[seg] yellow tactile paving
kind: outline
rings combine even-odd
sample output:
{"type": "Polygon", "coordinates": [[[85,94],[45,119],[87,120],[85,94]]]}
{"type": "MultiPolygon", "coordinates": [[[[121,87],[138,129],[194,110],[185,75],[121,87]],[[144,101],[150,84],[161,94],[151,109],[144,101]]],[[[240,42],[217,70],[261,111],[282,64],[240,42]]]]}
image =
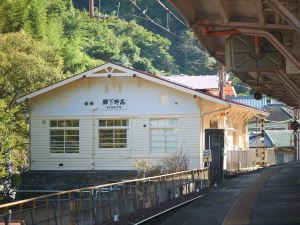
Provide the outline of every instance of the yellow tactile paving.
{"type": "Polygon", "coordinates": [[[250,222],[250,215],[254,205],[256,197],[258,193],[262,187],[270,177],[281,170],[283,168],[277,168],[264,173],[260,176],[259,176],[255,182],[248,187],[246,191],[242,194],[234,205],[231,209],[228,214],[225,218],[222,224],[223,225],[248,225],[250,222]]]}

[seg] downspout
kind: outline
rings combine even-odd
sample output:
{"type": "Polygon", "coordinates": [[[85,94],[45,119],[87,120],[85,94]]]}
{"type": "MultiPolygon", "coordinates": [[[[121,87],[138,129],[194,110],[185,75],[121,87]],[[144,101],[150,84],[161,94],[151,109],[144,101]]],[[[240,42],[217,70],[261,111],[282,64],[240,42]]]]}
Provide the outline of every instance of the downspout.
{"type": "Polygon", "coordinates": [[[28,167],[30,171],[31,169],[31,110],[29,102],[29,99],[26,98],[26,102],[28,109],[28,116],[29,132],[29,143],[28,147],[29,153],[28,158],[29,156],[29,163],[28,167]]]}
{"type": "MultiPolygon", "coordinates": [[[[204,116],[214,113],[226,110],[231,108],[232,107],[231,104],[227,104],[230,105],[226,107],[221,109],[210,111],[202,113],[200,111],[200,121],[201,125],[200,134],[200,148],[205,149],[204,138],[205,138],[204,135],[204,116]]],[[[202,165],[200,165],[200,168],[202,168],[202,165]]]]}

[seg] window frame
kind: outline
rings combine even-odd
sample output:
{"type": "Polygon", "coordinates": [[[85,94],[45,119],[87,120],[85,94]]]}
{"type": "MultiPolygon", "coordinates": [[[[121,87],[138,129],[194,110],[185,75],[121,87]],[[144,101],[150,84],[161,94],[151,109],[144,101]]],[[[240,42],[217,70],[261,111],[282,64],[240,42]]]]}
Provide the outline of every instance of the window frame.
{"type": "Polygon", "coordinates": [[[78,119],[50,119],[49,122],[49,153],[52,154],[61,154],[59,155],[66,154],[76,154],[76,155],[80,153],[80,120],[78,119]],[[59,136],[63,137],[63,146],[63,152],[52,152],[52,142],[51,137],[53,136],[59,136]],[[78,137],[78,147],[69,147],[65,144],[68,142],[76,142],[74,141],[66,141],[66,137],[71,137],[73,136],[78,137]],[[78,126],[67,126],[66,124],[67,122],[65,121],[76,121],[77,124],[78,122],[78,126]],[[78,135],[68,135],[67,136],[66,131],[75,131],[73,130],[78,131],[78,135]],[[63,131],[63,135],[53,135],[52,136],[51,131],[55,131],[63,131]],[[66,149],[68,148],[73,149],[78,148],[78,150],[77,152],[66,152],[66,149]],[[57,122],[57,126],[51,126],[52,121],[53,122],[55,121],[57,122]],[[59,127],[58,122],[63,122],[64,124],[64,126],[60,126],[59,127]]]}
{"type": "Polygon", "coordinates": [[[128,118],[98,118],[98,126],[96,126],[97,131],[98,135],[98,139],[97,143],[98,149],[103,150],[125,150],[129,149],[130,139],[130,132],[129,134],[130,126],[130,119],[128,118]],[[101,147],[100,144],[101,144],[100,141],[101,137],[100,136],[100,130],[111,130],[113,131],[112,135],[113,133],[112,141],[113,139],[112,146],[113,147],[101,147]],[[126,130],[126,139],[124,138],[116,138],[115,135],[115,130],[126,130]],[[121,125],[119,126],[109,125],[107,124],[108,122],[107,121],[121,121],[121,125]],[[117,139],[124,139],[127,141],[124,143],[116,143],[115,140],[117,139]],[[126,144],[126,147],[115,147],[116,144],[126,144]],[[100,126],[100,121],[106,121],[106,125],[107,126],[100,126]],[[126,121],[126,126],[124,126],[122,125],[123,121],[126,121]]]}
{"type": "MultiPolygon", "coordinates": [[[[151,154],[157,152],[153,149],[152,144],[152,130],[163,130],[164,134],[163,136],[165,140],[160,142],[164,143],[164,147],[160,148],[165,150],[162,151],[166,152],[170,152],[167,150],[171,147],[167,147],[167,133],[166,135],[167,130],[172,130],[176,131],[176,146],[174,149],[178,150],[179,144],[179,119],[177,118],[150,118],[149,123],[149,134],[150,150],[151,154]],[[162,125],[152,125],[152,123],[151,122],[155,120],[159,120],[164,121],[164,124],[162,125]],[[173,124],[167,124],[167,121],[170,120],[176,121],[176,124],[172,125],[173,124]]],[[[156,142],[158,142],[157,140],[156,142]]],[[[175,144],[175,141],[174,142],[175,144]]]]}

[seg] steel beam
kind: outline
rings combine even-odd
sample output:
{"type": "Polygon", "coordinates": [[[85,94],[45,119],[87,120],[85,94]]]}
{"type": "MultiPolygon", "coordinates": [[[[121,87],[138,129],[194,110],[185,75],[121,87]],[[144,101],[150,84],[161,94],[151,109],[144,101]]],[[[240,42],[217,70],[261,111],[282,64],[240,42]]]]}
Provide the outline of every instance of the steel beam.
{"type": "Polygon", "coordinates": [[[272,9],[273,9],[285,19],[299,34],[300,32],[300,23],[299,19],[295,16],[286,8],[285,7],[279,0],[266,0],[266,1],[272,9]]]}
{"type": "Polygon", "coordinates": [[[260,25],[259,23],[247,22],[229,22],[223,23],[225,22],[214,20],[216,21],[210,20],[196,20],[194,24],[190,25],[193,26],[199,26],[216,27],[235,28],[249,28],[256,29],[275,30],[282,30],[291,31],[295,29],[292,26],[283,24],[268,24],[260,25]]]}
{"type": "Polygon", "coordinates": [[[264,13],[263,0],[253,0],[254,2],[255,7],[257,12],[257,16],[259,25],[264,25],[265,23],[265,17],[264,13]]]}
{"type": "Polygon", "coordinates": [[[288,59],[300,70],[300,63],[297,58],[292,55],[273,35],[267,31],[263,30],[246,29],[242,28],[240,29],[239,29],[241,33],[245,35],[256,36],[264,37],[270,41],[277,49],[280,53],[288,59]]]}
{"type": "Polygon", "coordinates": [[[230,14],[227,0],[215,0],[217,4],[216,5],[220,14],[221,15],[224,22],[229,22],[230,18],[230,14]]]}

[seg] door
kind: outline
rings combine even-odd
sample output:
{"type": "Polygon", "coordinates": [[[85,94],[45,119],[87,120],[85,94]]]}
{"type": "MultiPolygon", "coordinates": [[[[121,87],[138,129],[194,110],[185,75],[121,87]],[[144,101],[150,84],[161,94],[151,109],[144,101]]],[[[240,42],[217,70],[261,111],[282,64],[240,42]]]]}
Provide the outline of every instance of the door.
{"type": "Polygon", "coordinates": [[[223,170],[224,150],[224,129],[205,129],[205,149],[211,149],[212,159],[210,166],[211,180],[214,184],[214,182],[222,181],[224,176],[223,170]]]}

